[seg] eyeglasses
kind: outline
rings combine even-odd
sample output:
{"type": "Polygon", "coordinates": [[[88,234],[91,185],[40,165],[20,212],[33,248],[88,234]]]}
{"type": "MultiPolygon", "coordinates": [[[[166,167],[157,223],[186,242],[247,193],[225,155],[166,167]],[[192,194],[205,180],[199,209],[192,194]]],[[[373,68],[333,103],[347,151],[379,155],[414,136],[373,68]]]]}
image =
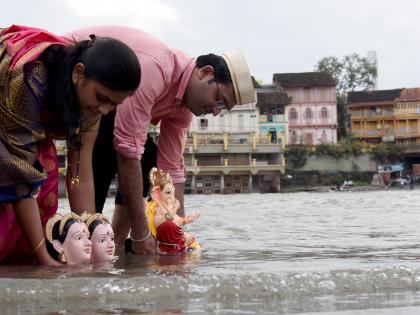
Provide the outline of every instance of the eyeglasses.
{"type": "Polygon", "coordinates": [[[228,108],[225,102],[222,98],[220,94],[220,93],[217,81],[215,81],[217,90],[217,98],[218,98],[215,102],[215,104],[216,108],[220,110],[220,112],[219,116],[222,117],[229,112],[228,108]]]}

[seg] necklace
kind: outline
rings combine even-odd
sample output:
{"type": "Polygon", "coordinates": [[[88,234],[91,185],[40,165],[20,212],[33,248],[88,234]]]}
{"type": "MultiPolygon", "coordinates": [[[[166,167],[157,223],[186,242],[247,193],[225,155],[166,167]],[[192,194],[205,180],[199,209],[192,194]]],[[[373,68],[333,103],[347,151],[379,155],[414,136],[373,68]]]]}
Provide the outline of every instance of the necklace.
{"type": "Polygon", "coordinates": [[[76,173],[73,177],[72,164],[69,163],[68,167],[70,168],[71,178],[71,182],[70,180],[71,185],[71,189],[73,189],[75,187],[77,188],[79,185],[80,181],[79,177],[80,163],[80,157],[81,151],[80,147],[81,139],[81,132],[82,116],[80,116],[79,121],[79,126],[76,130],[76,134],[78,137],[79,146],[77,150],[77,156],[76,169],[76,173]]]}

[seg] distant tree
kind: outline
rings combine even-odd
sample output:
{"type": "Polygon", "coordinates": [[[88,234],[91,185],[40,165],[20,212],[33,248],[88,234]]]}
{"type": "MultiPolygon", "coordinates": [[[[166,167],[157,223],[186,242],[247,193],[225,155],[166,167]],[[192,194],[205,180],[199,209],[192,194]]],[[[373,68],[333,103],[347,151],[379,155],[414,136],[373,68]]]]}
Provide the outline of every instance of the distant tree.
{"type": "Polygon", "coordinates": [[[345,56],[340,59],[334,56],[325,57],[320,60],[315,67],[315,71],[324,71],[330,73],[337,82],[337,100],[338,122],[338,139],[347,136],[348,117],[347,114],[347,93],[356,90],[366,90],[375,87],[375,84],[377,76],[377,69],[376,62],[372,62],[366,57],[362,57],[355,53],[345,56]]]}

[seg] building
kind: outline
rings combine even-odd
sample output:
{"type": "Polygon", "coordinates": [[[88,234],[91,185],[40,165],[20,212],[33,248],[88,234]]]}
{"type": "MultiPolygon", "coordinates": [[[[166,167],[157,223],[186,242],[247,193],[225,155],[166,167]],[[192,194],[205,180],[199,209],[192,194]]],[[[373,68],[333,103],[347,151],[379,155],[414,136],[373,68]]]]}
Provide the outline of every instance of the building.
{"type": "MultiPolygon", "coordinates": [[[[185,186],[185,193],[207,194],[222,193],[278,192],[280,188],[280,176],[284,171],[285,166],[284,155],[284,133],[276,130],[275,136],[269,133],[260,134],[259,125],[261,117],[267,122],[267,118],[265,114],[260,117],[259,113],[260,109],[258,100],[256,104],[248,104],[234,107],[231,112],[222,117],[209,115],[200,117],[194,117],[185,149],[184,158],[188,173],[188,177],[185,186]]],[[[264,99],[263,106],[269,105],[264,99]]],[[[261,94],[257,92],[257,99],[261,94]]]]}
{"type": "Polygon", "coordinates": [[[375,143],[386,142],[408,144],[420,144],[420,88],[404,88],[402,89],[350,92],[348,95],[348,110],[351,123],[350,130],[359,140],[369,143],[375,143]]]}
{"type": "Polygon", "coordinates": [[[396,100],[394,110],[394,117],[393,124],[395,142],[405,144],[420,144],[420,88],[404,88],[401,93],[400,97],[396,100]]]}
{"type": "Polygon", "coordinates": [[[285,112],[285,106],[291,101],[287,94],[277,89],[275,84],[270,85],[263,85],[256,89],[257,93],[257,98],[258,124],[258,133],[260,138],[266,138],[272,143],[279,143],[283,140],[287,144],[288,136],[288,127],[287,116],[285,112]]]}
{"type": "Polygon", "coordinates": [[[286,106],[286,113],[289,126],[289,130],[287,140],[287,144],[301,144],[314,145],[324,143],[337,143],[337,114],[336,91],[336,82],[330,74],[325,72],[305,72],[303,73],[277,73],[273,75],[273,82],[277,88],[285,92],[290,98],[290,104],[286,106]]]}

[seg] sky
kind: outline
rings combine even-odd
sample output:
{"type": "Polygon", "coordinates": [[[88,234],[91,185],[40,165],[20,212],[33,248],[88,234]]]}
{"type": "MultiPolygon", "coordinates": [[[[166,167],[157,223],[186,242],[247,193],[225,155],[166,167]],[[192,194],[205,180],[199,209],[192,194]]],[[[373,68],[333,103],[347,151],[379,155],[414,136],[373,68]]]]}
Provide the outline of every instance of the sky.
{"type": "Polygon", "coordinates": [[[300,72],[313,71],[318,61],[324,57],[331,56],[341,57],[353,53],[366,56],[369,51],[376,51],[378,63],[378,89],[391,89],[405,87],[420,87],[420,0],[238,0],[1,0],[0,5],[0,27],[17,24],[39,27],[57,34],[63,34],[72,30],[91,25],[124,25],[141,29],[151,34],[163,42],[192,56],[210,53],[220,54],[234,48],[239,48],[243,51],[253,76],[267,84],[272,82],[273,73],[300,72]]]}

